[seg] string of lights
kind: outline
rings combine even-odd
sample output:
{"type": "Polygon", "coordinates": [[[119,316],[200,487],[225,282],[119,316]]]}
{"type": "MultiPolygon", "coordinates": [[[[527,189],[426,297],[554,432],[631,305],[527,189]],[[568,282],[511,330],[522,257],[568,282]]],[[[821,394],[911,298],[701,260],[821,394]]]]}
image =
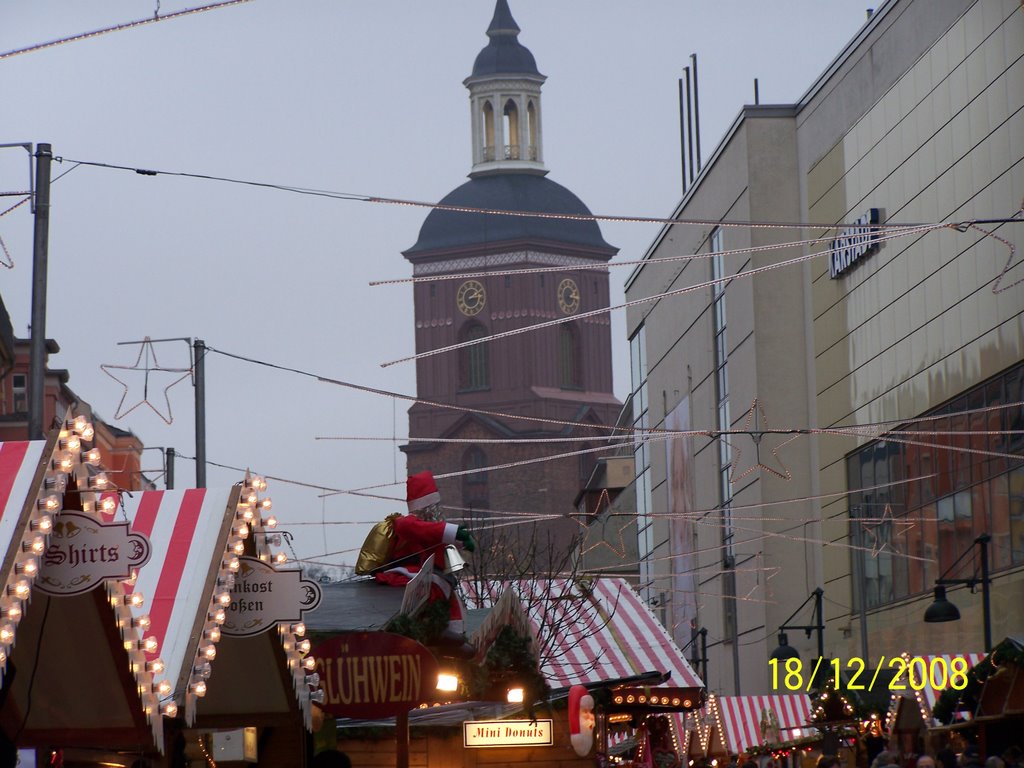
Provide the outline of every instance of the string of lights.
{"type": "Polygon", "coordinates": [[[152,17],[123,23],[46,42],[35,44],[22,48],[0,53],[0,60],[65,44],[151,24],[249,2],[252,0],[227,0],[203,6],[190,8],[164,15],[156,14],[152,17]]]}
{"type": "MultiPolygon", "coordinates": [[[[494,341],[586,319],[688,293],[704,290],[723,283],[729,283],[739,278],[750,278],[770,271],[803,263],[842,250],[835,247],[780,261],[759,267],[748,269],[726,276],[645,296],[619,304],[544,321],[520,328],[511,329],[437,348],[382,363],[381,367],[385,368],[404,362],[414,361],[484,343],[490,343],[494,341]]],[[[898,233],[875,237],[875,242],[882,242],[913,234],[951,227],[947,224],[931,224],[909,229],[898,230],[898,233]]]]}

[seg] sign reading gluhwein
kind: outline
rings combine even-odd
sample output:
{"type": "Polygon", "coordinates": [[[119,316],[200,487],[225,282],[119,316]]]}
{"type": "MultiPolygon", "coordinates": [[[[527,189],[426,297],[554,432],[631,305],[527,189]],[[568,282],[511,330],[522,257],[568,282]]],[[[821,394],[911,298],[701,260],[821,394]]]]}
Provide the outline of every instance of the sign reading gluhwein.
{"type": "Polygon", "coordinates": [[[549,719],[535,721],[519,720],[464,721],[464,747],[469,748],[483,748],[529,746],[549,746],[553,744],[553,721],[549,719]]]}
{"type": "Polygon", "coordinates": [[[220,629],[224,635],[237,636],[253,636],[266,631],[282,622],[299,622],[305,613],[313,610],[320,604],[321,590],[318,584],[302,577],[301,570],[275,570],[271,565],[253,557],[239,557],[240,565],[231,593],[232,602],[227,610],[227,619],[220,629]]]}
{"type": "Polygon", "coordinates": [[[151,554],[151,546],[147,537],[139,533],[129,533],[129,522],[103,523],[84,513],[64,510],[56,516],[49,542],[44,554],[36,587],[49,595],[60,596],[79,594],[92,590],[108,579],[130,579],[133,570],[147,563],[151,554]]]}

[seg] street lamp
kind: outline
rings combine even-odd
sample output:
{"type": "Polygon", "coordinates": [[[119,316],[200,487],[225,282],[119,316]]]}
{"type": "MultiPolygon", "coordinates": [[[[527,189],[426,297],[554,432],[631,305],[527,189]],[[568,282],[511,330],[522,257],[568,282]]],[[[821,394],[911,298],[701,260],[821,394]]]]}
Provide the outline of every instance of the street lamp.
{"type": "Polygon", "coordinates": [[[992,648],[990,600],[989,587],[991,580],[989,576],[988,547],[992,537],[987,533],[983,533],[975,539],[972,546],[957,558],[935,582],[934,601],[925,611],[924,621],[931,623],[955,621],[960,619],[960,613],[956,606],[946,598],[946,585],[967,585],[973,593],[975,587],[980,583],[982,590],[984,633],[985,651],[992,648]],[[962,559],[973,550],[973,544],[980,548],[980,578],[973,576],[969,578],[946,578],[945,574],[951,572],[962,559]]]}
{"type": "Polygon", "coordinates": [[[804,630],[809,639],[813,631],[817,633],[818,658],[824,657],[823,638],[824,627],[822,601],[824,591],[819,586],[808,597],[779,629],[778,641],[779,645],[772,653],[770,658],[782,661],[799,657],[798,652],[788,644],[788,640],[785,630],[804,630]],[[812,598],[815,603],[814,614],[816,623],[811,625],[795,625],[789,624],[812,598]]]}

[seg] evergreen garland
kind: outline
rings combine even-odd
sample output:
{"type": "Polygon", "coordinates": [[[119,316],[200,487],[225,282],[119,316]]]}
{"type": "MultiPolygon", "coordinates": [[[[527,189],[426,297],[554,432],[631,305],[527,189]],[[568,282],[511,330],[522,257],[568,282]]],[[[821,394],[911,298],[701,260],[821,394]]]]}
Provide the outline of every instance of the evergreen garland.
{"type": "Polygon", "coordinates": [[[1011,638],[1007,638],[993,649],[986,658],[966,672],[967,684],[961,689],[946,688],[939,697],[932,711],[932,717],[946,725],[951,723],[956,712],[963,710],[975,711],[985,682],[1002,664],[1009,663],[1024,668],[1024,646],[1011,638]]]}

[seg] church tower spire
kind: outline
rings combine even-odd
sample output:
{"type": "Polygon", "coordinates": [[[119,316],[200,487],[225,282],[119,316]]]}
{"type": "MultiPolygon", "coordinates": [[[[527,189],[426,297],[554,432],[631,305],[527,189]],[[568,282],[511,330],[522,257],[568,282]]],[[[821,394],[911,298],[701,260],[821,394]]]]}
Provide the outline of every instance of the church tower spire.
{"type": "Polygon", "coordinates": [[[498,173],[518,172],[542,175],[548,173],[543,164],[540,91],[546,78],[538,71],[533,54],[517,40],[521,30],[512,16],[507,0],[497,0],[494,14],[487,32],[489,42],[477,56],[472,73],[463,83],[470,91],[473,149],[473,165],[470,178],[498,173]]]}

